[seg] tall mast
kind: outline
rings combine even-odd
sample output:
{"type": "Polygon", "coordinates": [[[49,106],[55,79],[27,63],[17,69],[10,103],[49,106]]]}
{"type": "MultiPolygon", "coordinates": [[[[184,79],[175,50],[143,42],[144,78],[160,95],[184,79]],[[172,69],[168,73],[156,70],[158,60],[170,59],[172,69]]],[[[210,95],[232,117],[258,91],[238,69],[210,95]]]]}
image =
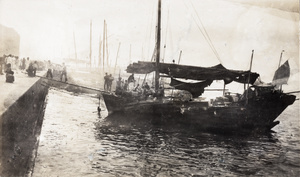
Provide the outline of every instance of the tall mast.
{"type": "Polygon", "coordinates": [[[251,60],[250,63],[250,67],[248,77],[247,85],[246,98],[246,106],[248,103],[248,97],[249,87],[251,72],[252,68],[252,64],[254,52],[254,50],[252,50],[251,60]]]}
{"type": "Polygon", "coordinates": [[[119,43],[117,54],[115,64],[114,71],[114,75],[115,73],[115,72],[117,65],[118,56],[121,43],[119,43]]]}
{"type": "Polygon", "coordinates": [[[107,25],[105,22],[105,35],[106,41],[105,39],[106,44],[105,42],[106,47],[105,45],[106,49],[106,50],[107,64],[108,69],[110,67],[109,60],[108,47],[108,45],[107,40],[108,42],[107,33],[107,25]]]}
{"type": "Polygon", "coordinates": [[[102,46],[101,48],[102,44],[101,36],[100,34],[99,41],[99,54],[98,58],[99,56],[98,61],[99,59],[98,64],[99,69],[101,66],[101,50],[102,46]]]}
{"type": "Polygon", "coordinates": [[[103,33],[103,61],[102,59],[103,63],[103,71],[105,67],[105,65],[104,67],[105,53],[105,21],[104,19],[103,33]]]}
{"type": "Polygon", "coordinates": [[[157,22],[158,22],[157,26],[157,30],[155,31],[157,31],[156,52],[156,64],[155,81],[155,90],[157,93],[159,86],[159,71],[160,55],[160,46],[161,30],[160,32],[161,28],[161,0],[159,0],[158,3],[158,18],[157,22]]]}
{"type": "Polygon", "coordinates": [[[76,43],[75,34],[73,29],[73,38],[74,42],[75,56],[76,61],[77,60],[77,56],[76,43]]]}
{"type": "Polygon", "coordinates": [[[278,68],[279,68],[281,63],[282,57],[284,50],[282,50],[280,57],[278,68]]]}
{"type": "MultiPolygon", "coordinates": [[[[284,50],[282,50],[280,57],[278,68],[279,68],[281,63],[282,57],[284,50]]],[[[281,92],[282,88],[282,85],[280,85],[279,89],[281,92]]]]}
{"type": "Polygon", "coordinates": [[[89,57],[90,61],[89,62],[91,68],[92,62],[92,19],[90,22],[90,52],[89,57]]]}

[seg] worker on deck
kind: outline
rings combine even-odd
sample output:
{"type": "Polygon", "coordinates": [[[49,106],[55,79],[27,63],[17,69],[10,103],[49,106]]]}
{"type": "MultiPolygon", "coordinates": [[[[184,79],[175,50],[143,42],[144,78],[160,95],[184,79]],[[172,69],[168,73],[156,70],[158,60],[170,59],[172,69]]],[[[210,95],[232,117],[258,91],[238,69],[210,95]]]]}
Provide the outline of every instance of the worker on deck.
{"type": "Polygon", "coordinates": [[[104,90],[106,90],[107,92],[108,88],[108,83],[109,77],[107,73],[105,73],[104,80],[104,90]]]}
{"type": "Polygon", "coordinates": [[[128,90],[128,81],[126,79],[124,85],[123,90],[126,91],[128,90]]]}
{"type": "Polygon", "coordinates": [[[135,81],[134,78],[134,74],[133,74],[129,76],[128,79],[128,83],[134,82],[135,81]]]}
{"type": "Polygon", "coordinates": [[[162,99],[164,96],[164,88],[161,86],[160,86],[157,92],[157,95],[156,95],[158,99],[162,99]]]}
{"type": "Polygon", "coordinates": [[[114,78],[111,73],[108,78],[107,84],[108,88],[108,91],[111,91],[112,82],[113,82],[114,78]]]}
{"type": "Polygon", "coordinates": [[[150,90],[150,87],[147,82],[146,82],[144,86],[144,89],[149,90],[150,90]]]}
{"type": "Polygon", "coordinates": [[[122,82],[122,78],[120,76],[116,82],[116,92],[115,90],[116,95],[121,95],[122,93],[122,84],[123,86],[122,82]]]}

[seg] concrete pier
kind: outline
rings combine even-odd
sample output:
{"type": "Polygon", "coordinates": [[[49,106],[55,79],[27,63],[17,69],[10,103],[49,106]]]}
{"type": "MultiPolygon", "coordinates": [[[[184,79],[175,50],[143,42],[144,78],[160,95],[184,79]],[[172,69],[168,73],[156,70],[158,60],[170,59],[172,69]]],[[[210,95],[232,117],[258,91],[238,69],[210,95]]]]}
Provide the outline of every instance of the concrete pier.
{"type": "MultiPolygon", "coordinates": [[[[15,73],[15,83],[5,83],[5,75],[0,75],[0,149],[0,176],[30,176],[34,165],[35,156],[42,124],[44,112],[45,100],[48,90],[47,86],[42,84],[42,80],[38,77],[28,77],[26,74],[19,71],[18,73],[15,73]]],[[[45,72],[38,72],[37,75],[43,75],[45,72]]]]}

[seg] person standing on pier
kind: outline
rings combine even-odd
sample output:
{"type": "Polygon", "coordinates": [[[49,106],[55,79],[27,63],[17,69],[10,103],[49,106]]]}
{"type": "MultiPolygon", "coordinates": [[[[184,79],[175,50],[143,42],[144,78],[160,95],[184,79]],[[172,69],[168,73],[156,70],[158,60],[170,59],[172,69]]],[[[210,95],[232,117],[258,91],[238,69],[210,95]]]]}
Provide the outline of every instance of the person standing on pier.
{"type": "Polygon", "coordinates": [[[20,66],[20,61],[18,56],[15,56],[15,67],[16,73],[18,73],[20,66]]]}
{"type": "Polygon", "coordinates": [[[28,69],[30,65],[30,60],[28,56],[27,59],[25,63],[25,69],[28,69]]]}
{"type": "Polygon", "coordinates": [[[28,69],[26,70],[28,74],[28,76],[33,77],[37,76],[36,75],[37,66],[37,62],[35,61],[34,63],[30,63],[28,69]]]}
{"type": "Polygon", "coordinates": [[[24,70],[26,69],[26,59],[24,58],[23,57],[22,62],[21,69],[24,70]]]}
{"type": "Polygon", "coordinates": [[[66,68],[65,63],[63,63],[63,67],[60,79],[62,81],[64,75],[65,78],[65,82],[67,82],[67,72],[66,68]]]}
{"type": "Polygon", "coordinates": [[[33,66],[33,75],[36,76],[36,72],[38,68],[38,66],[37,61],[34,61],[33,66]]]}
{"type": "Polygon", "coordinates": [[[46,77],[48,78],[49,76],[52,80],[53,78],[52,69],[52,65],[50,60],[49,59],[47,65],[48,69],[46,77]]]}
{"type": "Polygon", "coordinates": [[[9,62],[6,66],[6,71],[5,69],[6,77],[6,82],[11,83],[15,82],[14,81],[14,72],[12,70],[11,65],[9,62]]]}

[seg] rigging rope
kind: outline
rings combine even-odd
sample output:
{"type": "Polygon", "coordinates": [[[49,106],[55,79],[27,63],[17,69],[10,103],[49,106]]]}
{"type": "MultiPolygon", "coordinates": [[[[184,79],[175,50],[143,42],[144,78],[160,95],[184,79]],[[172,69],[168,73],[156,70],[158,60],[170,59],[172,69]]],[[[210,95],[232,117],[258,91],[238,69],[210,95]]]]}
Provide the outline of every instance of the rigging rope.
{"type": "MultiPolygon", "coordinates": [[[[201,26],[202,26],[203,30],[201,28],[197,22],[197,21],[194,17],[193,15],[192,17],[198,28],[209,45],[211,49],[221,64],[222,64],[222,62],[219,55],[212,42],[202,22],[196,10],[194,5],[191,0],[190,1],[192,8],[193,6],[193,10],[194,10],[197,17],[200,22],[201,26]]],[[[184,3],[186,7],[187,9],[187,5],[184,3]]]]}

